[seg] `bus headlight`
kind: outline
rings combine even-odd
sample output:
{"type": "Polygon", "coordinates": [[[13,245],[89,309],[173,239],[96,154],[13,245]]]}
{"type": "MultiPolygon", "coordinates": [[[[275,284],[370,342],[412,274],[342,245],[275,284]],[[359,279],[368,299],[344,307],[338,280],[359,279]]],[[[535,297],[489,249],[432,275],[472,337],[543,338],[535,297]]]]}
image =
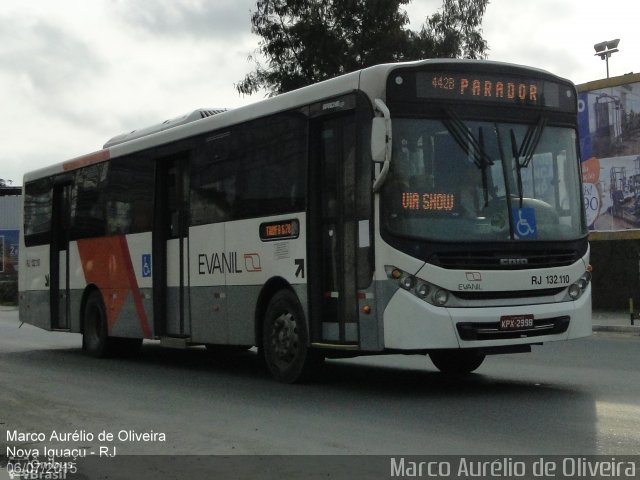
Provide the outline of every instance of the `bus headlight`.
{"type": "Polygon", "coordinates": [[[587,270],[581,277],[577,282],[581,289],[582,290],[584,291],[590,283],[592,278],[592,274],[590,270],[587,270]]]}
{"type": "Polygon", "coordinates": [[[440,306],[444,306],[447,302],[449,298],[449,294],[446,290],[442,289],[438,289],[434,294],[433,296],[433,300],[436,305],[440,306]]]}
{"type": "Polygon", "coordinates": [[[385,270],[388,278],[395,281],[398,286],[419,298],[433,305],[440,306],[444,306],[449,300],[449,292],[445,289],[436,286],[424,280],[418,278],[393,266],[386,265],[385,270]]]}
{"type": "Polygon", "coordinates": [[[584,292],[587,288],[591,281],[592,275],[588,269],[574,284],[570,285],[568,289],[568,293],[569,297],[573,300],[577,300],[584,292]]]}
{"type": "Polygon", "coordinates": [[[402,287],[406,289],[406,290],[410,290],[414,287],[415,283],[415,277],[408,275],[403,277],[400,283],[401,283],[402,287]]]}
{"type": "Polygon", "coordinates": [[[422,298],[426,298],[430,290],[428,285],[425,283],[421,283],[417,286],[416,291],[417,295],[422,298]]]}
{"type": "Polygon", "coordinates": [[[578,299],[581,295],[582,294],[582,290],[578,284],[576,283],[575,283],[569,286],[568,293],[571,299],[574,300],[578,299]]]}

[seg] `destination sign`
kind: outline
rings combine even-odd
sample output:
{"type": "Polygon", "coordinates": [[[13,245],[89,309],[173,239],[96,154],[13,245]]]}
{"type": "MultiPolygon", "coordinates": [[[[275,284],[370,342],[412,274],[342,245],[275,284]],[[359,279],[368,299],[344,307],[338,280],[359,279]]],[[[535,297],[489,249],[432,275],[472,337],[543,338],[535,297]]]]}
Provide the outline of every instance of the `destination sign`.
{"type": "Polygon", "coordinates": [[[292,219],[283,221],[263,223],[260,226],[260,236],[261,240],[266,241],[298,238],[299,234],[299,223],[297,219],[292,219]]]}
{"type": "Polygon", "coordinates": [[[450,72],[416,72],[416,95],[420,98],[444,99],[474,101],[510,105],[524,105],[575,110],[575,95],[573,89],[568,85],[536,78],[520,77],[506,75],[450,72]]]}
{"type": "Polygon", "coordinates": [[[402,209],[412,211],[452,211],[456,206],[456,198],[454,194],[436,193],[402,192],[401,196],[402,200],[402,209]]]}

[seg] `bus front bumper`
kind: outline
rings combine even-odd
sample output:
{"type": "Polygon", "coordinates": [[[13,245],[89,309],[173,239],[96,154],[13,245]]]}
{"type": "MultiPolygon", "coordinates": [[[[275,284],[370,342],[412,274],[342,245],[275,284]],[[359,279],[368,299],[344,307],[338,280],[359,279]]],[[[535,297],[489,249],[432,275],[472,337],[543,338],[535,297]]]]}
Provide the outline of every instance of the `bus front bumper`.
{"type": "Polygon", "coordinates": [[[591,286],[589,285],[583,295],[576,301],[517,306],[472,308],[456,308],[436,307],[401,289],[394,294],[383,314],[384,332],[384,348],[389,349],[409,350],[494,347],[531,344],[585,337],[592,334],[591,307],[591,286]],[[524,327],[512,326],[508,328],[501,324],[501,320],[507,318],[514,319],[531,318],[533,315],[533,324],[524,327]]]}

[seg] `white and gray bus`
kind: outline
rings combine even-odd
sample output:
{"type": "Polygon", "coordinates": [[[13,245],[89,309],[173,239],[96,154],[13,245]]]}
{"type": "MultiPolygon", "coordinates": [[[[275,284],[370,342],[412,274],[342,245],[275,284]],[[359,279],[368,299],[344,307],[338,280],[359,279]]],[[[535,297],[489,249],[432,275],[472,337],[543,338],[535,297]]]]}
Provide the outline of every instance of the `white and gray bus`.
{"type": "Polygon", "coordinates": [[[19,304],[20,320],[50,330],[83,333],[83,348],[94,357],[139,347],[143,339],[158,339],[169,345],[204,345],[213,350],[256,346],[274,377],[289,383],[311,374],[324,358],[386,353],[427,354],[442,372],[464,373],[476,370],[487,354],[525,352],[538,343],[584,337],[591,333],[591,279],[576,131],[576,90],[570,82],[541,70],[488,61],[427,60],[418,62],[378,65],[229,111],[204,110],[109,140],[99,151],[24,175],[24,223],[20,252],[19,304]]]}

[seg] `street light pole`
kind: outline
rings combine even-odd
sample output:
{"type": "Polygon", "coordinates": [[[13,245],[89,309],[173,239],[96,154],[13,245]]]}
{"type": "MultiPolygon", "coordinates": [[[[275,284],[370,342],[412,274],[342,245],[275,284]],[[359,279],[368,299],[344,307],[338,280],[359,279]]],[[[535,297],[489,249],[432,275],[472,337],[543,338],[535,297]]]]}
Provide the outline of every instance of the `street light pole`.
{"type": "Polygon", "coordinates": [[[606,41],[595,44],[594,46],[595,52],[596,50],[595,56],[600,56],[601,59],[606,61],[607,78],[609,78],[609,69],[608,60],[611,55],[619,51],[618,46],[620,39],[613,39],[615,40],[606,41]]]}

